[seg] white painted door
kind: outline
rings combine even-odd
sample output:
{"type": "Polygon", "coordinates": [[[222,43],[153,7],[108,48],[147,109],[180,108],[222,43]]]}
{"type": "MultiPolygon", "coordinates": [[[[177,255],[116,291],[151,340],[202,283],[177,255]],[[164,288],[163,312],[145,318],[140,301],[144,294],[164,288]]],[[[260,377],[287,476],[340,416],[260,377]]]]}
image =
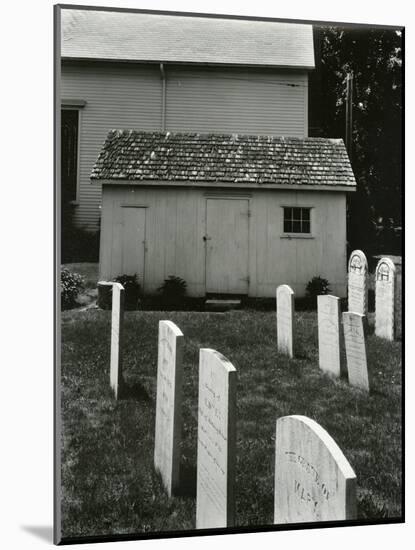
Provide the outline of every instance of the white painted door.
{"type": "Polygon", "coordinates": [[[145,247],[146,208],[138,207],[122,207],[122,240],[121,244],[122,248],[122,274],[132,275],[137,274],[140,285],[143,287],[144,281],[145,247]]]}
{"type": "Polygon", "coordinates": [[[206,233],[205,237],[206,251],[206,293],[216,293],[247,294],[249,285],[248,274],[249,201],[245,199],[207,199],[206,216],[206,233]]]}

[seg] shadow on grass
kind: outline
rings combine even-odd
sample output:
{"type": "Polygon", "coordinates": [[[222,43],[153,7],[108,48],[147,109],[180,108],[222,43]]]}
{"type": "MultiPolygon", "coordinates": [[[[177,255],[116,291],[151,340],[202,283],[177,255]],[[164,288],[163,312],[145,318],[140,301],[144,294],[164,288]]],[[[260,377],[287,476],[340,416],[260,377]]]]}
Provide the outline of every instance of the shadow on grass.
{"type": "Polygon", "coordinates": [[[309,361],[311,360],[310,356],[305,353],[306,352],[301,351],[296,353],[295,354],[294,358],[301,361],[309,361]]]}
{"type": "Polygon", "coordinates": [[[179,488],[177,489],[176,496],[183,497],[196,497],[196,467],[188,462],[184,463],[182,460],[180,467],[180,479],[179,488]]]}
{"type": "Polygon", "coordinates": [[[146,390],[143,385],[137,382],[130,384],[124,382],[121,386],[119,392],[119,398],[125,400],[130,400],[150,402],[151,398],[146,390]]]}

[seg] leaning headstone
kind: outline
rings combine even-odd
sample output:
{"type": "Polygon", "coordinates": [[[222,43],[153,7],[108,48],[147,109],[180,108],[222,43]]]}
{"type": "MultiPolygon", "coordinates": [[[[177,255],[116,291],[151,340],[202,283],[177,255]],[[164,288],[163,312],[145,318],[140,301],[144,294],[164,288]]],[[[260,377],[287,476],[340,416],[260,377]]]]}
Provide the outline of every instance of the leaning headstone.
{"type": "Polygon", "coordinates": [[[367,365],[364,326],[363,320],[364,316],[358,313],[350,312],[343,312],[343,325],[347,364],[347,368],[349,384],[364,390],[369,391],[369,381],[367,365]]]}
{"type": "Polygon", "coordinates": [[[182,397],[182,365],[183,343],[183,333],[173,322],[162,320],[159,324],[157,383],[155,438],[154,460],[155,468],[160,474],[169,497],[176,492],[179,486],[180,464],[180,449],[182,425],[181,405],[182,397]]]}
{"type": "Polygon", "coordinates": [[[348,311],[359,313],[366,316],[367,314],[368,298],[368,266],[365,254],[359,250],[354,250],[350,255],[348,267],[348,311]]]}
{"type": "Polygon", "coordinates": [[[123,328],[124,306],[124,287],[119,283],[112,283],[112,307],[111,330],[111,345],[110,368],[110,384],[116,399],[118,398],[119,390],[122,380],[122,350],[123,328]]]}
{"type": "Polygon", "coordinates": [[[276,423],[275,491],[274,496],[274,524],[351,520],[356,518],[356,476],[351,466],[334,440],[318,423],[304,416],[293,415],[279,418],[276,423]]]}
{"type": "Polygon", "coordinates": [[[376,307],[375,312],[375,332],[376,336],[390,340],[394,340],[394,327],[395,281],[395,265],[389,258],[382,258],[377,265],[375,273],[375,303],[376,307]]]}
{"type": "Polygon", "coordinates": [[[318,334],[319,356],[319,365],[321,370],[340,378],[341,370],[340,330],[341,323],[340,318],[340,298],[329,295],[319,295],[317,299],[318,313],[318,334]]]}
{"type": "Polygon", "coordinates": [[[234,525],[234,498],[236,429],[236,369],[224,356],[212,349],[200,349],[199,378],[197,472],[196,529],[230,527],[234,525]]]}
{"type": "Polygon", "coordinates": [[[276,306],[277,328],[277,339],[278,351],[292,358],[293,356],[293,326],[294,304],[294,291],[287,285],[284,284],[277,287],[276,294],[276,306]]]}

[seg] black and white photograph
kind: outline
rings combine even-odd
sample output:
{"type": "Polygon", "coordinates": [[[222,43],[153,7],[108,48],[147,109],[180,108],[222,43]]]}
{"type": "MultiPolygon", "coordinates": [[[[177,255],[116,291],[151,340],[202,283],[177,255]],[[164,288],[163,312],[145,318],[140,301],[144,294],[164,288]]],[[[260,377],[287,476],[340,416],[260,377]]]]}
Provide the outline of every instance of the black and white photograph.
{"type": "Polygon", "coordinates": [[[164,10],[112,6],[54,5],[55,183],[56,302],[55,317],[55,544],[96,542],[397,523],[404,522],[403,386],[404,280],[404,114],[405,20],[398,25],[361,22],[357,11],[353,23],[258,15],[254,9],[244,15],[206,12],[164,10]]]}

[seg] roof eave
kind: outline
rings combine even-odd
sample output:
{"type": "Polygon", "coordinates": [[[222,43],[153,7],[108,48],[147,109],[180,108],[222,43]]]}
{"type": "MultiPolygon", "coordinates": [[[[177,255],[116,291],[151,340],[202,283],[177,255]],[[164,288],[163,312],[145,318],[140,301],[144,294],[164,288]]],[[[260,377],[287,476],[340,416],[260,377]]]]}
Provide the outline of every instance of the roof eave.
{"type": "Polygon", "coordinates": [[[323,191],[352,192],[356,192],[356,185],[330,185],[320,184],[316,185],[308,184],[281,184],[259,183],[246,182],[206,181],[196,181],[182,180],[170,181],[150,180],[146,179],[140,180],[112,179],[89,178],[95,182],[99,182],[104,185],[126,186],[128,185],[133,186],[176,187],[192,188],[207,187],[236,188],[249,189],[278,189],[298,191],[318,190],[323,191]]]}
{"type": "Polygon", "coordinates": [[[151,64],[178,65],[205,66],[236,67],[258,68],[281,69],[307,71],[314,70],[316,65],[284,65],[245,63],[227,63],[218,61],[212,62],[186,61],[165,60],[161,59],[149,60],[135,59],[119,58],[87,57],[61,56],[61,61],[84,62],[105,62],[124,63],[151,64]]]}

